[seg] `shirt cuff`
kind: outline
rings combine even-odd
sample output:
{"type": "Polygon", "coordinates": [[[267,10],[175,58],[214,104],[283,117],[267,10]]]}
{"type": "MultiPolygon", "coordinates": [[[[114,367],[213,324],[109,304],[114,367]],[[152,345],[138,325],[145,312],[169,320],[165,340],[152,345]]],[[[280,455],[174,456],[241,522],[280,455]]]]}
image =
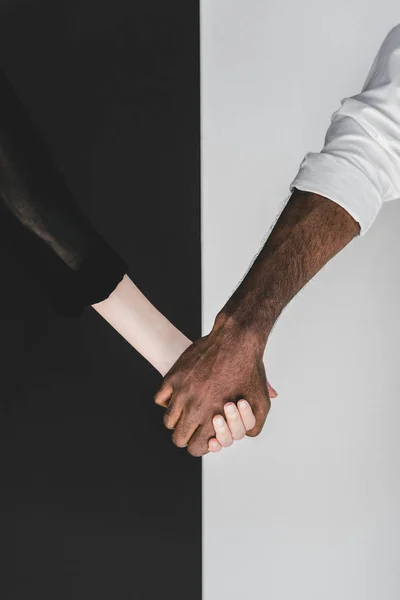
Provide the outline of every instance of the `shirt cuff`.
{"type": "Polygon", "coordinates": [[[383,203],[380,192],[368,176],[364,174],[362,170],[344,158],[321,152],[322,153],[307,153],[300,166],[299,172],[290,185],[290,192],[295,188],[300,190],[318,194],[335,202],[347,211],[360,225],[360,235],[364,235],[373,223],[383,203]]]}

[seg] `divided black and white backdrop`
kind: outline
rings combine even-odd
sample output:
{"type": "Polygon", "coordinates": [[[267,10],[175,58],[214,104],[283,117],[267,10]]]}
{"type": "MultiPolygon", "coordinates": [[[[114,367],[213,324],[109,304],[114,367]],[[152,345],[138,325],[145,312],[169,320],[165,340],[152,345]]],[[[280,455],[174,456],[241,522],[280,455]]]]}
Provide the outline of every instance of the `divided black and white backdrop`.
{"type": "MultiPolygon", "coordinates": [[[[201,461],[174,447],[162,421],[162,410],[152,402],[161,380],[157,372],[89,308],[80,319],[56,319],[35,280],[10,256],[0,252],[1,283],[0,305],[1,333],[0,412],[0,511],[2,560],[0,582],[0,596],[6,600],[33,598],[67,600],[144,598],[201,599],[201,461]]],[[[98,230],[129,264],[131,279],[166,316],[191,339],[201,334],[200,160],[199,7],[198,1],[97,1],[3,0],[0,7],[0,62],[50,149],[76,200],[98,230]]]]}

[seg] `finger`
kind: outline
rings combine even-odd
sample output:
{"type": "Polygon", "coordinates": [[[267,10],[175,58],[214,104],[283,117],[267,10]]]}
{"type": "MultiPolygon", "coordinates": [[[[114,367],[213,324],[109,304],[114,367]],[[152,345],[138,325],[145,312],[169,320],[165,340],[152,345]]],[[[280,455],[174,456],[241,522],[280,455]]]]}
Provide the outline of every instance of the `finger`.
{"type": "Polygon", "coordinates": [[[187,449],[189,453],[193,456],[199,457],[204,455],[208,453],[209,451],[208,445],[210,440],[215,437],[214,428],[211,420],[208,424],[199,426],[189,441],[187,449]]]}
{"type": "Polygon", "coordinates": [[[267,380],[268,393],[270,398],[275,398],[279,395],[278,394],[275,389],[271,386],[271,385],[267,380]]]}
{"type": "Polygon", "coordinates": [[[252,402],[251,406],[255,417],[256,422],[255,426],[246,432],[246,435],[250,437],[256,437],[262,430],[268,414],[271,404],[269,398],[265,397],[261,397],[258,401],[252,402]]]}
{"type": "Polygon", "coordinates": [[[158,405],[166,407],[170,398],[173,393],[173,389],[172,384],[166,381],[165,381],[160,388],[156,394],[154,398],[154,402],[158,405]]]}
{"type": "Polygon", "coordinates": [[[213,418],[213,423],[217,440],[221,445],[223,447],[229,447],[233,442],[233,437],[225,419],[220,415],[218,415],[213,418]]]}
{"type": "Polygon", "coordinates": [[[171,398],[167,408],[164,414],[163,421],[166,428],[171,430],[175,428],[182,414],[183,404],[179,396],[172,394],[171,398]]]}
{"type": "MultiPolygon", "coordinates": [[[[231,402],[225,404],[224,407],[225,418],[233,440],[239,440],[245,437],[246,430],[239,411],[237,405],[231,402]]],[[[219,439],[217,434],[218,441],[219,439]]]]}
{"type": "Polygon", "coordinates": [[[250,405],[246,400],[242,399],[238,403],[239,412],[245,429],[247,431],[252,429],[256,425],[256,420],[254,414],[250,405]]]}
{"type": "MultiPolygon", "coordinates": [[[[191,398],[182,392],[182,393],[173,396],[172,403],[178,402],[178,403],[182,408],[182,413],[179,419],[179,422],[175,429],[173,440],[176,445],[180,447],[184,447],[187,446],[191,437],[203,420],[203,403],[197,399],[191,398]]],[[[213,430],[208,438],[215,437],[215,433],[213,430]]]]}
{"type": "Polygon", "coordinates": [[[216,453],[221,451],[222,447],[221,445],[216,438],[212,438],[209,442],[208,448],[210,452],[216,453]]]}
{"type": "Polygon", "coordinates": [[[182,413],[181,417],[177,423],[172,436],[172,440],[175,445],[180,448],[184,448],[188,445],[189,441],[199,426],[198,424],[188,422],[184,417],[186,416],[182,413]]]}

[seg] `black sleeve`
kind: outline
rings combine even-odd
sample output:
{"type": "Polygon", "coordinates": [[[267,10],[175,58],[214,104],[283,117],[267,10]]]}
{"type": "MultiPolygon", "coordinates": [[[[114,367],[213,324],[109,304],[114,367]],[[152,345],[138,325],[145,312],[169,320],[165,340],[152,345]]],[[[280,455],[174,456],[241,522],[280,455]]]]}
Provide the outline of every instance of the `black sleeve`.
{"type": "Polygon", "coordinates": [[[4,72],[0,68],[0,244],[20,260],[37,278],[45,289],[56,311],[64,316],[77,316],[88,306],[107,298],[122,279],[127,270],[125,263],[96,231],[74,202],[63,178],[58,171],[48,150],[32,124],[28,115],[15,93],[4,72]]]}

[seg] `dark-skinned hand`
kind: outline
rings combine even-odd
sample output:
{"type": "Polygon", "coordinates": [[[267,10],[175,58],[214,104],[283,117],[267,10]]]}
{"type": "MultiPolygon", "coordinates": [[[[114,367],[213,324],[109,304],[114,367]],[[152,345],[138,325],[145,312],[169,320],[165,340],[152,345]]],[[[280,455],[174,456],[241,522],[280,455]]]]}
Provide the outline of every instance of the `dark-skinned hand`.
{"type": "Polygon", "coordinates": [[[190,454],[198,457],[208,453],[210,440],[216,436],[212,419],[218,414],[224,415],[224,405],[228,402],[236,402],[241,399],[248,400],[255,417],[256,425],[245,433],[253,438],[261,432],[270,408],[270,400],[269,387],[266,376],[263,358],[264,349],[251,334],[241,333],[229,326],[220,326],[216,324],[209,334],[195,341],[181,356],[166,375],[164,381],[154,399],[157,404],[166,408],[164,416],[164,423],[167,428],[173,430],[172,439],[174,444],[179,447],[186,447],[190,454]]]}

